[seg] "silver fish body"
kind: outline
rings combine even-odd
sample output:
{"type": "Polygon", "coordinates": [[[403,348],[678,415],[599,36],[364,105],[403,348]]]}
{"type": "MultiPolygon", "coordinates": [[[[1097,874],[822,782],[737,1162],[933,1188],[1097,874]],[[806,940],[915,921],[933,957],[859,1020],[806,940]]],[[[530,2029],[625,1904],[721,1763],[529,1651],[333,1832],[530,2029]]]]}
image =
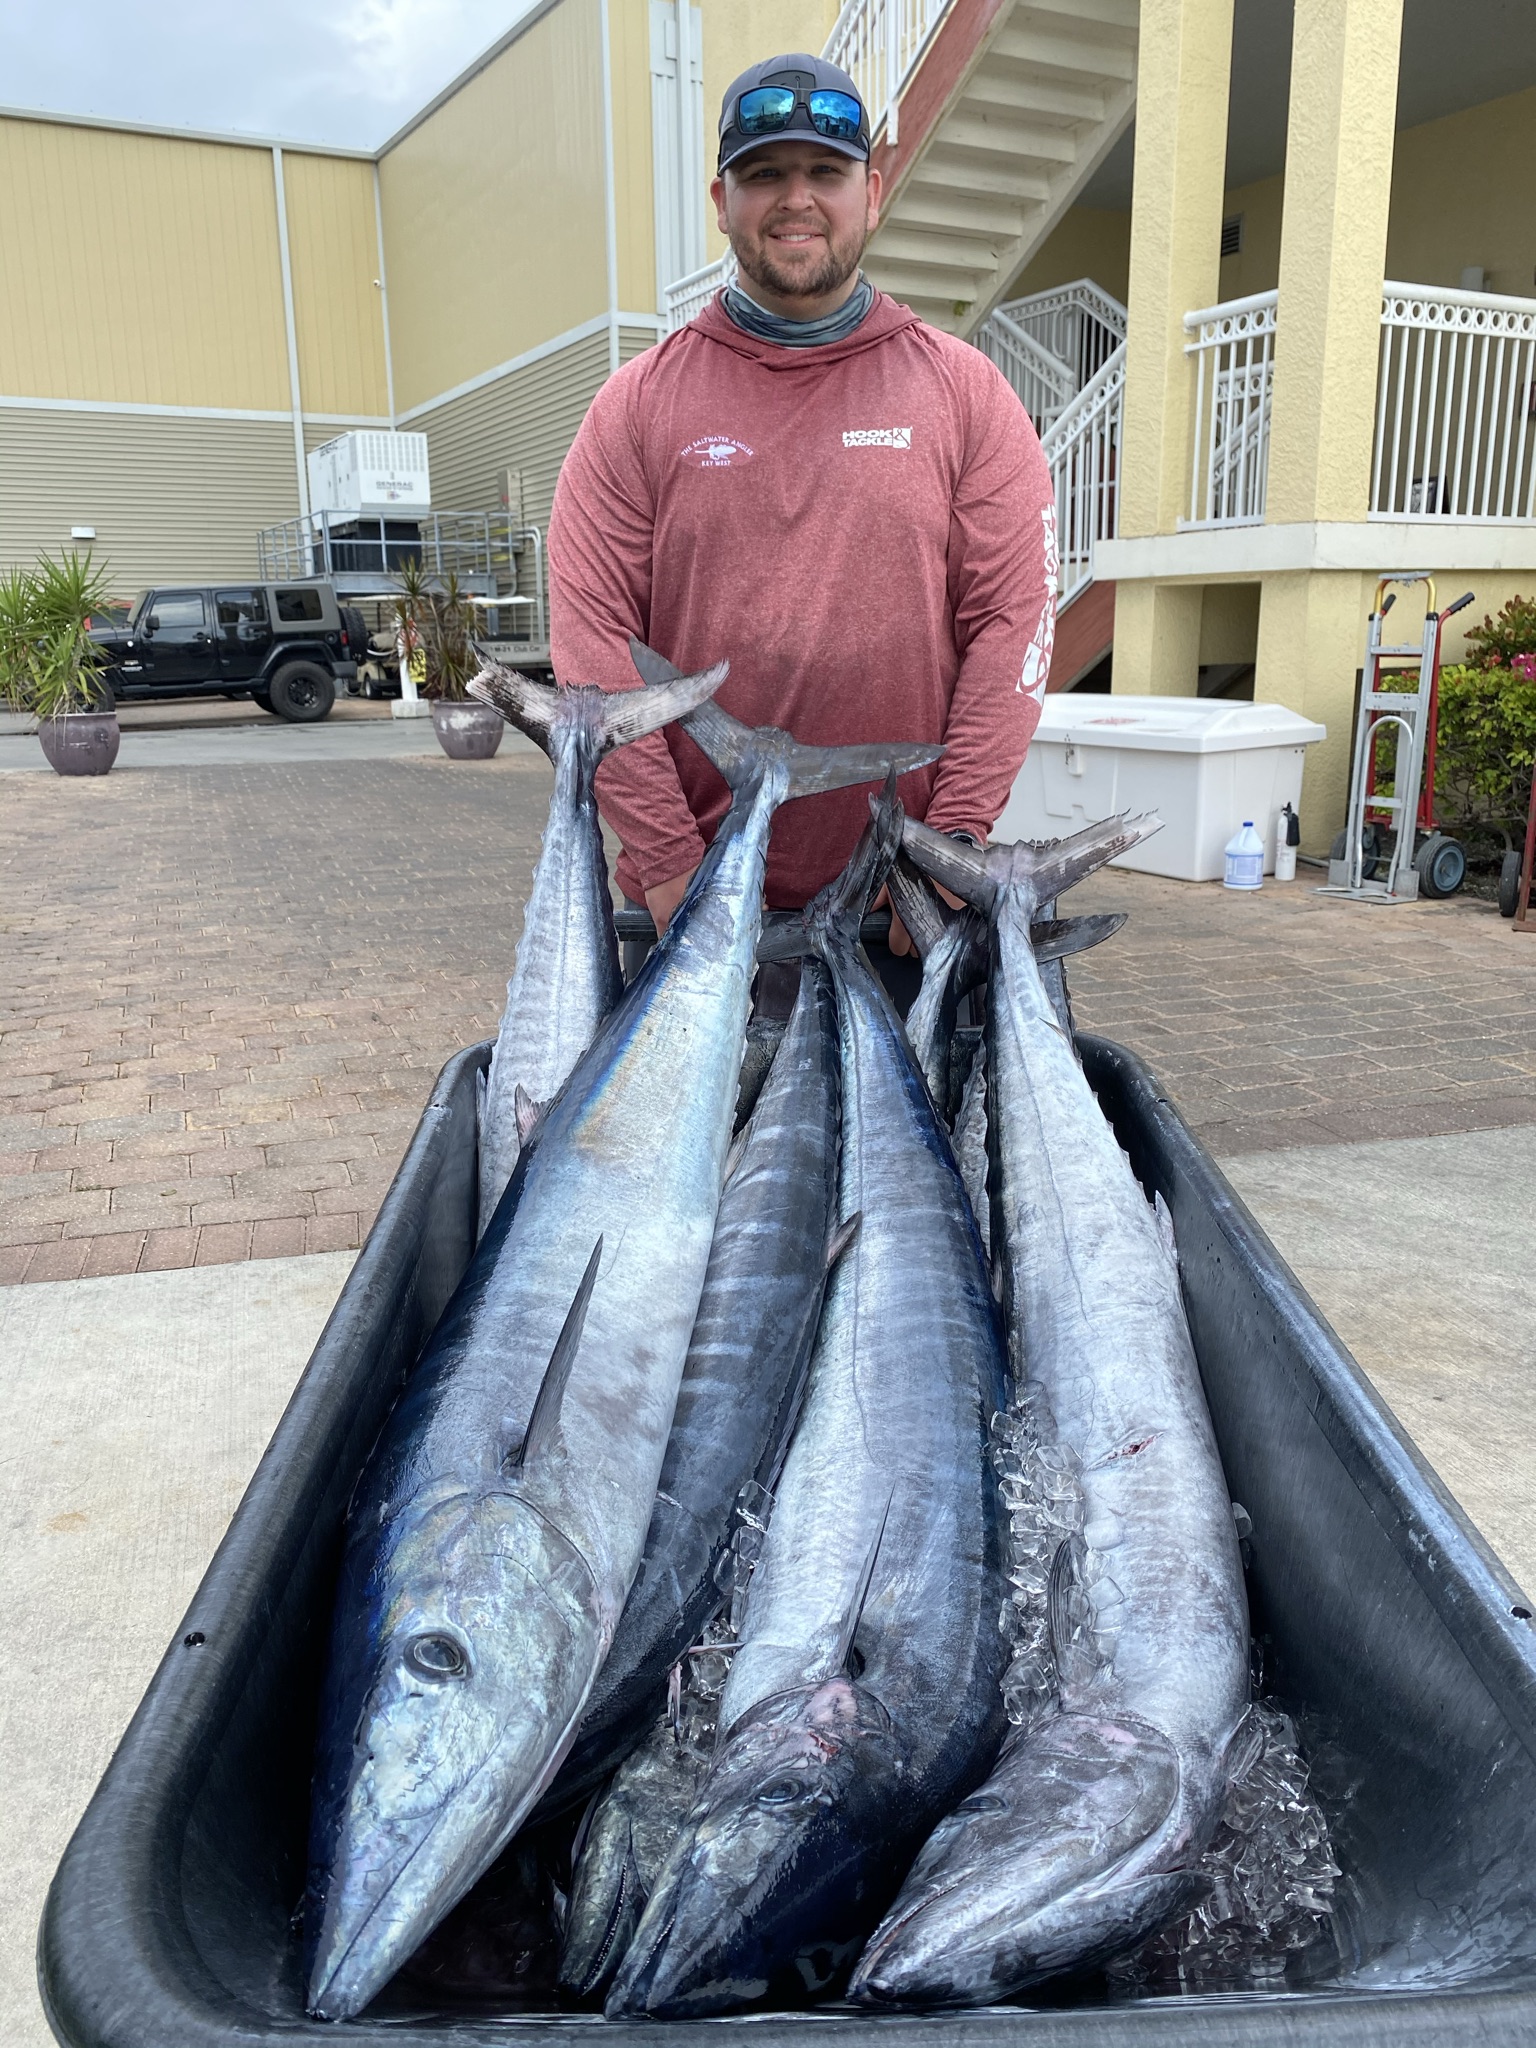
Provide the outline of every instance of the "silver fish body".
{"type": "Polygon", "coordinates": [[[611,749],[681,716],[702,698],[702,686],[685,679],[613,694],[591,687],[552,688],[492,664],[471,683],[472,692],[537,741],[551,759],[555,775],[548,817],[494,1049],[479,1104],[479,1232],[482,1236],[510,1179],[521,1148],[517,1093],[532,1105],[544,1105],[556,1095],[623,991],[607,866],[594,787],[597,766],[611,749]]]}
{"type": "MultiPolygon", "coordinates": [[[[987,1072],[1006,1311],[1014,1370],[1038,1389],[1083,1488],[1083,1528],[1058,1549],[1049,1592],[1059,1703],[1011,1737],[991,1778],[935,1831],[857,1967],[851,1992],[866,2003],[979,2004],[1005,2000],[1042,1977],[1107,1959],[1189,1904],[1201,1883],[1196,1866],[1219,1815],[1231,1745],[1248,1707],[1248,1621],[1234,1523],[1167,1237],[1093,1097],[1040,976],[1027,931],[1034,903],[1141,835],[1134,825],[1120,835],[1098,827],[1058,849],[997,849],[966,878],[991,909],[993,949],[987,1020],[987,1072]]],[[[951,887],[958,866],[909,825],[907,845],[951,887]]]]}
{"type": "MultiPolygon", "coordinates": [[[[615,1629],[642,1551],[713,1234],[738,1082],[773,811],[790,794],[874,778],[884,764],[865,749],[800,749],[783,734],[756,734],[705,704],[705,734],[735,786],[735,800],[667,933],[554,1102],[367,1466],[351,1511],[325,1695],[311,1837],[309,2009],[323,2017],[352,2017],[499,1854],[559,1768],[615,1629]]],[[[933,750],[894,749],[911,766],[933,750]]]]}
{"type": "Polygon", "coordinates": [[[904,1862],[935,1818],[986,1769],[1001,1733],[1001,1540],[996,1496],[986,1457],[986,1422],[1003,1389],[1002,1339],[968,1207],[945,1136],[893,1009],[856,949],[853,929],[822,928],[838,994],[843,1106],[840,1210],[863,1218],[829,1285],[804,1409],[787,1458],[720,1710],[721,1735],[709,1778],[652,1895],[606,2010],[671,2018],[731,2009],[767,1998],[803,2002],[834,1989],[891,1894],[904,1862]]]}
{"type": "Polygon", "coordinates": [[[732,1535],[732,1513],[744,1485],[771,1486],[798,1406],[821,1307],[836,1212],[839,1105],[837,1015],[830,983],[819,963],[809,962],[795,1006],[722,1192],[703,1292],[693,1329],[642,1560],[607,1658],[593,1688],[577,1741],[549,1797],[571,1800],[609,1771],[641,1728],[678,1657],[695,1641],[720,1599],[714,1576],[732,1535]]]}

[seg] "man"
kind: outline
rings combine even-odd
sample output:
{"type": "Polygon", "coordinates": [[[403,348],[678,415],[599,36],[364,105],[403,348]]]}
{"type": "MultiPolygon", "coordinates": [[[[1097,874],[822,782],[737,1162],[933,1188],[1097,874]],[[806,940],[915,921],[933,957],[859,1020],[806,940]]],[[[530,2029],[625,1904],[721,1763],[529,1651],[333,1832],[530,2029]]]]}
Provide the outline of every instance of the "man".
{"type": "MultiPolygon", "coordinates": [[[[861,277],[859,258],[880,217],[881,175],[869,167],[869,123],[852,78],[822,59],[790,54],[753,66],[725,94],[713,199],[740,277],[685,327],[617,372],[598,393],[560,474],[549,538],[553,666],[563,680],[633,687],[628,638],[633,633],[687,671],[730,658],[718,702],[746,723],[779,725],[805,743],[943,739],[944,759],[902,779],[901,797],[910,814],[983,843],[1012,786],[1040,713],[1054,630],[1056,556],[1053,489],[1035,432],[1014,392],[981,352],[928,326],[861,277]]],[[[678,727],[628,746],[599,771],[599,803],[621,842],[620,885],[665,928],[727,807],[726,785],[678,727]]],[[[799,907],[841,868],[868,816],[866,789],[797,801],[776,819],[766,875],[770,907],[799,907]]]]}

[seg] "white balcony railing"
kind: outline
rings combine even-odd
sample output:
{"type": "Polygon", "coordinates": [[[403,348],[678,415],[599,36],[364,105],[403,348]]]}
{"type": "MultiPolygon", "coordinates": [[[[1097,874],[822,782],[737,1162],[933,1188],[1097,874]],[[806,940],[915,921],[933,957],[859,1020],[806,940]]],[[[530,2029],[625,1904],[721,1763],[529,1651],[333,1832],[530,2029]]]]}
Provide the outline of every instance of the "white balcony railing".
{"type": "Polygon", "coordinates": [[[992,314],[977,335],[975,344],[1004,374],[1041,434],[1058,418],[1077,393],[1079,382],[1066,362],[1046,348],[1000,310],[992,314]]]}
{"type": "Polygon", "coordinates": [[[1536,301],[1388,281],[1384,295],[1370,517],[1406,521],[1448,517],[1469,521],[1529,520],[1536,514],[1536,301]]]}
{"type": "MultiPolygon", "coordinates": [[[[869,116],[871,135],[895,145],[899,137],[899,102],[906,87],[952,0],[846,0],[821,55],[850,73],[857,84],[869,116]]],[[[668,333],[686,324],[735,275],[735,259],[728,250],[719,260],[667,286],[664,312],[668,333]]]]}
{"type": "Polygon", "coordinates": [[[1041,440],[1055,486],[1059,559],[1058,604],[1065,608],[1093,578],[1095,544],[1118,534],[1118,477],[1126,352],[1123,341],[1047,430],[1041,440]]]}
{"type": "Polygon", "coordinates": [[[1074,391],[1086,386],[1126,336],[1126,308],[1090,279],[1084,278],[1062,287],[1000,304],[994,316],[1006,319],[1068,367],[1072,374],[1074,391]]]}
{"type": "Polygon", "coordinates": [[[1185,353],[1194,358],[1195,403],[1190,511],[1180,526],[1206,528],[1261,522],[1264,518],[1278,295],[1272,291],[1186,314],[1184,330],[1196,338],[1185,344],[1185,353]]]}

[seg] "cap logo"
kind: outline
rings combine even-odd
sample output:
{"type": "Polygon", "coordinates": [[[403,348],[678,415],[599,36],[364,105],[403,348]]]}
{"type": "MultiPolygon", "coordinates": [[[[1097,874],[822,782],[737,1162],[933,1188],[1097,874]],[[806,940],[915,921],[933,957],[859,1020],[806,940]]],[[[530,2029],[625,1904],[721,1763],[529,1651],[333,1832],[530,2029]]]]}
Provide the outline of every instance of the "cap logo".
{"type": "Polygon", "coordinates": [[[720,435],[707,435],[692,442],[681,451],[680,460],[696,468],[716,468],[736,466],[754,459],[755,450],[731,437],[720,435]]]}

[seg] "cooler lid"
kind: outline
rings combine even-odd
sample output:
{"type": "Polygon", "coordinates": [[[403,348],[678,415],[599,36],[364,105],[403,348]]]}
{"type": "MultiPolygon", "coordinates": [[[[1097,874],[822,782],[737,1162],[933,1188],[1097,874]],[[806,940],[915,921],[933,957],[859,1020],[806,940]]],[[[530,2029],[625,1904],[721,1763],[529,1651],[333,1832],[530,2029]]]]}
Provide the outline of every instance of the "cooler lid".
{"type": "Polygon", "coordinates": [[[1045,696],[1036,740],[1052,743],[1192,754],[1216,753],[1270,747],[1311,745],[1326,738],[1326,727],[1278,704],[1197,698],[1062,692],[1045,696]]]}

